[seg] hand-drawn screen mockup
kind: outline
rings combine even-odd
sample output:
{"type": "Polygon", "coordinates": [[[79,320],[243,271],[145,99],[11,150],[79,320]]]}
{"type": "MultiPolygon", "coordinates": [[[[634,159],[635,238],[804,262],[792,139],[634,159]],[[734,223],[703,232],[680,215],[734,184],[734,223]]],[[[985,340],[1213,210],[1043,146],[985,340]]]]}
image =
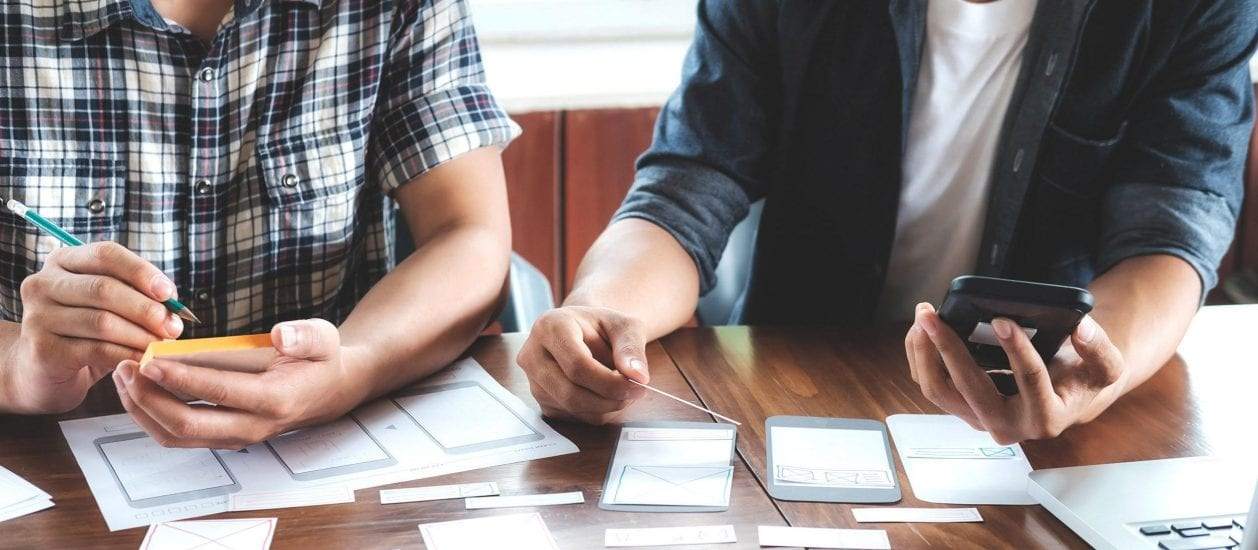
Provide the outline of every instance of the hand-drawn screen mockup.
{"type": "Polygon", "coordinates": [[[895,468],[885,427],[881,422],[866,420],[785,416],[767,418],[770,494],[779,499],[830,502],[895,502],[900,498],[895,468]]]}
{"type": "Polygon", "coordinates": [[[94,443],[132,508],[144,508],[229,494],[240,490],[239,483],[215,452],[207,449],[164,448],[145,433],[130,433],[96,439],[94,443]]]}
{"type": "Polygon", "coordinates": [[[458,382],[418,388],[393,397],[394,404],[405,413],[438,445],[447,453],[465,453],[497,448],[543,439],[543,435],[521,418],[518,414],[476,382],[458,382]]]}
{"type": "Polygon", "coordinates": [[[631,422],[623,425],[612,457],[599,506],[605,510],[652,512],[693,512],[718,511],[728,508],[732,486],[733,470],[731,463],[734,451],[736,434],[732,425],[696,422],[631,422]]]}
{"type": "Polygon", "coordinates": [[[314,480],[389,467],[397,464],[397,460],[374,438],[354,416],[346,416],[327,424],[293,431],[268,440],[266,445],[295,480],[304,481],[314,480]]]}

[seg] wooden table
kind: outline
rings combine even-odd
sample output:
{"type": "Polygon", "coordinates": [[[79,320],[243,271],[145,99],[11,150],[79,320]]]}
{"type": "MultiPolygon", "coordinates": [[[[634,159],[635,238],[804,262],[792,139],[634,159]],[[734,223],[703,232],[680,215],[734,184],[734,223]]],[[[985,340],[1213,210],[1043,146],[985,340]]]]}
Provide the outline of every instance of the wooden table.
{"type": "MultiPolygon", "coordinates": [[[[579,445],[580,453],[441,477],[407,485],[496,480],[509,493],[584,491],[587,504],[538,508],[564,549],[602,548],[604,528],[714,524],[735,524],[740,543],[713,549],[756,548],[755,525],[854,527],[847,505],[772,501],[765,493],[764,419],[776,413],[882,419],[893,413],[937,413],[908,378],[902,347],[903,326],[858,330],[726,327],[681,330],[647,349],[655,386],[685,398],[699,399],[716,410],[742,420],[731,510],[714,514],[654,514],[607,512],[596,508],[616,429],[552,422],[556,429],[579,445]]],[[[1035,468],[1222,453],[1255,455],[1258,447],[1251,420],[1257,416],[1258,358],[1258,306],[1209,308],[1199,316],[1178,357],[1148,383],[1122,399],[1095,423],[1071,429],[1057,440],[1024,444],[1035,468]]],[[[0,463],[54,495],[57,507],[0,524],[0,548],[138,548],[144,529],[109,533],[57,424],[58,420],[121,412],[110,385],[98,386],[80,409],[60,417],[0,417],[0,463]]],[[[421,546],[417,523],[499,514],[501,510],[465,511],[460,500],[380,506],[376,490],[363,490],[352,504],[219,515],[214,517],[279,517],[274,548],[392,548],[421,546]]],[[[884,524],[895,548],[1084,547],[1084,543],[1039,506],[981,508],[985,524],[884,524]]],[[[471,352],[499,382],[533,406],[523,374],[513,366],[521,335],[482,337],[471,352]]],[[[625,420],[713,420],[708,416],[652,394],[628,410],[625,420]]],[[[904,506],[921,505],[904,478],[904,506]]]]}
{"type": "MultiPolygon", "coordinates": [[[[904,326],[856,330],[729,327],[681,330],[661,340],[665,349],[707,407],[744,422],[738,441],[739,453],[761,483],[765,484],[766,466],[764,419],[778,414],[879,419],[898,413],[939,413],[910,379],[903,349],[904,326]]],[[[1199,314],[1181,348],[1181,353],[1147,383],[1127,394],[1095,422],[1070,429],[1055,440],[1023,443],[1032,467],[1043,468],[1215,454],[1258,457],[1258,437],[1253,424],[1258,412],[1258,306],[1209,307],[1199,314]]],[[[893,548],[1087,548],[1086,544],[1040,506],[981,506],[984,524],[878,524],[889,532],[893,548]]],[[[854,523],[847,504],[776,502],[791,525],[811,527],[870,527],[854,523]]],[[[904,496],[899,506],[936,506],[916,499],[900,464],[898,468],[904,496]]]]}

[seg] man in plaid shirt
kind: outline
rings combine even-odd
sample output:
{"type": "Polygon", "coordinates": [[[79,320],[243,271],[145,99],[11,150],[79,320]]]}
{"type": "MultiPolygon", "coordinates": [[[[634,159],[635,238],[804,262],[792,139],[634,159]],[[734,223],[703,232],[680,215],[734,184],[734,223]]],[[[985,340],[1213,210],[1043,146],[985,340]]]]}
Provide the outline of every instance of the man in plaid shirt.
{"type": "Polygon", "coordinates": [[[0,196],[18,199],[92,244],[66,248],[14,215],[0,217],[0,412],[39,413],[73,409],[95,382],[113,370],[120,399],[139,425],[165,445],[236,448],[301,425],[338,417],[362,401],[432,372],[461,354],[498,307],[510,249],[510,231],[499,151],[518,131],[487,90],[469,12],[461,0],[15,0],[0,6],[0,196]],[[158,361],[140,368],[134,361],[156,339],[269,331],[281,357],[263,374],[221,372],[158,361]],[[406,217],[418,251],[394,266],[395,207],[406,217]],[[179,296],[206,324],[185,327],[159,303],[175,295],[179,296]],[[186,394],[222,405],[214,408],[189,407],[173,395],[186,394]]]}

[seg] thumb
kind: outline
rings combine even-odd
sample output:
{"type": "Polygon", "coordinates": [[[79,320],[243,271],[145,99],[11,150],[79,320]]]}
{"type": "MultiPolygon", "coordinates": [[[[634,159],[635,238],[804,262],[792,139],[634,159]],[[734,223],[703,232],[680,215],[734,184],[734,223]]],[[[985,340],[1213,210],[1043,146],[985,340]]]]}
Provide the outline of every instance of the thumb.
{"type": "Polygon", "coordinates": [[[608,331],[609,343],[613,353],[613,360],[615,368],[625,377],[643,384],[649,383],[649,369],[646,361],[645,342],[637,321],[627,318],[621,318],[609,324],[608,331]]]}
{"type": "Polygon", "coordinates": [[[280,355],[292,358],[317,360],[327,358],[336,354],[340,347],[339,332],[335,326],[323,319],[308,319],[281,323],[274,326],[271,332],[272,343],[280,355]]]}
{"type": "Polygon", "coordinates": [[[1105,331],[1089,314],[1082,319],[1072,336],[1072,343],[1075,350],[1092,376],[1092,383],[1098,387],[1108,386],[1118,381],[1123,369],[1124,362],[1121,353],[1111,341],[1105,331]]]}

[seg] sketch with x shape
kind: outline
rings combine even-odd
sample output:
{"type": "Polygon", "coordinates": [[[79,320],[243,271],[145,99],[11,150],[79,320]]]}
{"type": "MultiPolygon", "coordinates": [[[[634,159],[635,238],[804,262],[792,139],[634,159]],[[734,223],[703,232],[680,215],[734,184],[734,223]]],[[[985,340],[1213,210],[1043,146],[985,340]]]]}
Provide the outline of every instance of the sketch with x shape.
{"type": "Polygon", "coordinates": [[[732,466],[642,466],[628,465],[623,468],[616,494],[610,502],[617,504],[666,505],[677,506],[728,506],[733,470],[732,466]]]}
{"type": "Polygon", "coordinates": [[[254,519],[203,520],[177,521],[151,525],[139,550],[266,550],[270,547],[277,522],[276,518],[260,518],[254,519]]]}

